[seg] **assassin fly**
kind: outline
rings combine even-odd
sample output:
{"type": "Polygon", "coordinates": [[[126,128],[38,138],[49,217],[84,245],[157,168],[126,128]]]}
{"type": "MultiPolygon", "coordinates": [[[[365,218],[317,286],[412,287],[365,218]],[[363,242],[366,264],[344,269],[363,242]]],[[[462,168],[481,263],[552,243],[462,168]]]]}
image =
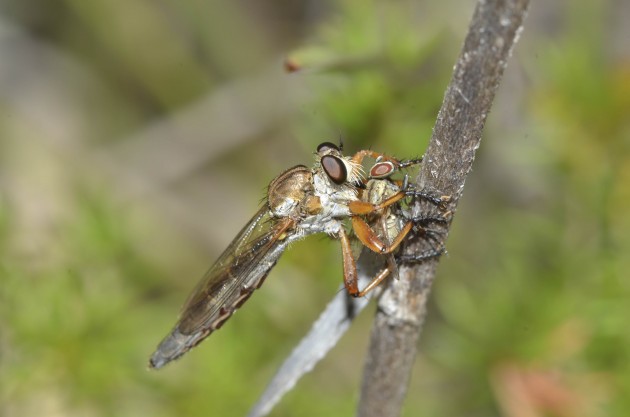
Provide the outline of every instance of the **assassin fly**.
{"type": "MultiPolygon", "coordinates": [[[[363,296],[387,276],[380,274],[364,290],[359,290],[356,267],[352,253],[348,234],[344,228],[344,220],[351,218],[353,231],[360,242],[374,252],[386,255],[391,254],[413,228],[413,220],[407,220],[396,232],[396,236],[383,238],[368,224],[368,216],[381,213],[407,196],[406,187],[396,187],[388,190],[386,194],[378,190],[379,200],[370,199],[371,181],[364,181],[361,164],[365,157],[376,158],[377,164],[370,170],[371,178],[388,178],[395,168],[407,166],[394,159],[369,150],[361,150],[351,157],[342,155],[340,147],[326,141],[316,148],[314,168],[298,165],[283,172],[270,182],[264,204],[239,233],[204,276],[190,295],[175,326],[159,345],[148,362],[151,368],[160,368],[183,355],[224,324],[263,282],[284,251],[291,243],[309,235],[322,232],[340,240],[342,248],[345,287],[351,296],[363,296]]],[[[391,259],[388,263],[390,267],[395,264],[391,259]]]]}

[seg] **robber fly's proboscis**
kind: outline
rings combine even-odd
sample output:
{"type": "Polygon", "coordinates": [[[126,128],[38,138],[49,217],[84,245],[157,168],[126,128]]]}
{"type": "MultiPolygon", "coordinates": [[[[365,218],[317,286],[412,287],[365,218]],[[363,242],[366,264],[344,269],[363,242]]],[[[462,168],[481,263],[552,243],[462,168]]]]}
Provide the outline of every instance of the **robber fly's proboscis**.
{"type": "Polygon", "coordinates": [[[271,181],[264,204],[219,257],[190,295],[175,326],[159,345],[150,359],[150,368],[160,368],[183,355],[217,329],[241,306],[262,283],[289,244],[311,234],[325,233],[341,241],[345,287],[351,296],[362,296],[376,286],[396,268],[391,255],[413,227],[412,220],[401,221],[402,217],[392,210],[407,194],[404,186],[388,179],[394,171],[404,165],[394,159],[369,150],[360,151],[351,157],[342,155],[341,148],[326,141],[317,147],[315,165],[311,168],[301,165],[288,169],[271,181]],[[355,262],[343,222],[350,218],[354,234],[362,244],[377,253],[389,256],[387,272],[376,278],[363,290],[359,289],[355,262]],[[378,160],[370,170],[368,179],[363,178],[362,161],[366,156],[378,160]]]}

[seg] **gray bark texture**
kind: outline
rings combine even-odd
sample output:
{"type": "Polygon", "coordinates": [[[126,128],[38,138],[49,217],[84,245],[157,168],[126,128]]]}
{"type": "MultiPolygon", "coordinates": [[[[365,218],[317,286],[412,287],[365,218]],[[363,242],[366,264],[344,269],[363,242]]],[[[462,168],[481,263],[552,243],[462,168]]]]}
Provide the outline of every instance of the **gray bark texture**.
{"type": "MultiPolygon", "coordinates": [[[[469,30],[445,95],[420,172],[415,181],[416,188],[451,196],[447,209],[454,213],[480,143],[483,127],[513,47],[519,37],[529,0],[478,0],[469,30]]],[[[357,415],[361,417],[392,417],[400,415],[417,350],[417,345],[426,313],[426,304],[437,267],[438,258],[418,263],[401,264],[398,280],[392,280],[380,299],[375,321],[372,330],[370,345],[365,366],[357,415]]],[[[401,253],[409,255],[420,253],[427,248],[427,242],[420,237],[406,242],[401,253]]],[[[413,208],[416,215],[427,206],[418,201],[413,208]]],[[[442,225],[441,239],[446,239],[450,225],[442,225]]]]}

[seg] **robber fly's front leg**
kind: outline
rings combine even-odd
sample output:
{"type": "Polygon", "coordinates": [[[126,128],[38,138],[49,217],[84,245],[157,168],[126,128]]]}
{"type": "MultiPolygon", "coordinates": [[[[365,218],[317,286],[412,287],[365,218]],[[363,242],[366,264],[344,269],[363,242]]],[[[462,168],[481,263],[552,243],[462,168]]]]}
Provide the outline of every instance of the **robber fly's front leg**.
{"type": "Polygon", "coordinates": [[[352,216],[352,227],[358,239],[367,247],[373,251],[380,254],[387,254],[393,252],[400,244],[413,228],[413,221],[408,221],[391,243],[384,242],[360,216],[369,214],[383,210],[392,205],[395,204],[407,196],[405,188],[394,194],[379,204],[375,204],[364,201],[351,201],[348,206],[352,216]]]}
{"type": "Polygon", "coordinates": [[[358,200],[349,202],[348,206],[352,215],[365,215],[382,210],[398,202],[406,197],[416,197],[432,203],[442,210],[446,210],[447,209],[446,205],[451,201],[451,197],[446,195],[438,195],[434,193],[422,190],[418,190],[407,184],[407,176],[405,179],[399,186],[402,188],[397,192],[378,204],[375,204],[365,201],[358,200]]]}
{"type": "MultiPolygon", "coordinates": [[[[353,215],[352,220],[352,227],[358,239],[367,247],[373,251],[380,254],[386,254],[391,253],[396,250],[401,243],[414,228],[427,229],[422,225],[429,221],[434,221],[440,223],[446,223],[450,212],[444,215],[428,218],[410,218],[402,229],[390,243],[384,242],[372,229],[360,215],[365,215],[382,210],[396,203],[408,195],[408,190],[404,189],[378,204],[374,204],[362,201],[354,201],[349,204],[350,211],[353,215]]],[[[438,205],[443,205],[451,198],[444,196],[428,198],[431,194],[414,191],[412,195],[424,197],[438,205]]]]}
{"type": "Polygon", "coordinates": [[[369,202],[363,201],[358,200],[349,202],[348,206],[351,214],[354,215],[365,215],[379,211],[384,209],[398,202],[403,199],[407,194],[403,191],[399,191],[386,199],[382,202],[378,204],[374,204],[369,202]]]}
{"type": "Polygon", "coordinates": [[[358,277],[356,263],[352,254],[352,251],[349,239],[345,231],[342,227],[338,232],[342,248],[343,267],[344,277],[344,286],[349,294],[354,297],[362,297],[378,286],[392,271],[389,266],[380,271],[363,290],[359,290],[358,285],[358,277]]]}
{"type": "Polygon", "coordinates": [[[362,218],[358,217],[352,217],[352,226],[355,234],[362,244],[378,254],[387,254],[391,253],[397,249],[404,239],[413,228],[413,222],[411,221],[407,222],[401,230],[390,243],[384,242],[362,218]]]}
{"type": "Polygon", "coordinates": [[[395,195],[387,199],[380,204],[375,204],[359,201],[350,203],[350,210],[353,214],[351,220],[354,233],[364,246],[376,253],[385,255],[390,254],[388,258],[387,266],[377,274],[363,290],[359,291],[356,274],[356,265],[353,258],[348,238],[344,230],[339,233],[342,246],[343,261],[344,269],[344,283],[349,294],[355,297],[361,297],[368,293],[375,288],[386,278],[391,274],[396,274],[397,267],[394,261],[391,257],[391,253],[394,252],[413,228],[413,222],[409,221],[390,243],[381,239],[360,215],[363,214],[369,214],[386,208],[394,204],[405,196],[404,193],[396,193],[395,195]]]}

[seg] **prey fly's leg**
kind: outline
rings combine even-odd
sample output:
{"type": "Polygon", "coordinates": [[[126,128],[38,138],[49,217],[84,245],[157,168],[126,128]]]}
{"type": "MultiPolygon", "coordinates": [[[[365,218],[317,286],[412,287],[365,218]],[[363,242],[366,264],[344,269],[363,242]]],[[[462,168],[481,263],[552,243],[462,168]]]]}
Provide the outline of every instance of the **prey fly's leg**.
{"type": "Polygon", "coordinates": [[[437,195],[433,193],[421,190],[417,190],[413,188],[408,187],[403,190],[406,196],[411,197],[418,197],[424,200],[432,203],[439,208],[446,211],[446,204],[451,201],[451,196],[445,195],[437,195]]]}
{"type": "Polygon", "coordinates": [[[422,237],[428,244],[430,248],[422,252],[410,255],[406,254],[400,254],[396,255],[396,260],[409,263],[420,262],[433,258],[439,257],[446,253],[442,238],[440,236],[446,234],[443,229],[429,227],[433,224],[447,225],[453,212],[449,211],[435,215],[406,216],[407,220],[413,224],[413,233],[422,237]]]}
{"type": "Polygon", "coordinates": [[[428,227],[428,223],[437,223],[446,224],[448,223],[448,219],[442,216],[436,217],[430,217],[422,216],[413,218],[410,220],[414,225],[413,230],[414,234],[421,236],[428,245],[429,249],[413,254],[397,254],[395,259],[399,262],[415,263],[422,262],[426,260],[439,257],[445,254],[446,250],[443,243],[443,238],[438,237],[441,235],[445,235],[445,231],[441,229],[437,229],[428,227]]]}
{"type": "Polygon", "coordinates": [[[396,256],[396,260],[400,262],[413,263],[417,263],[422,262],[426,260],[439,257],[446,253],[445,247],[440,247],[438,248],[434,248],[415,254],[411,255],[407,254],[400,254],[396,256]]]}
{"type": "Polygon", "coordinates": [[[411,158],[413,159],[399,161],[398,166],[399,169],[402,169],[407,168],[411,166],[420,164],[423,160],[423,157],[420,157],[416,158],[411,158]]]}

